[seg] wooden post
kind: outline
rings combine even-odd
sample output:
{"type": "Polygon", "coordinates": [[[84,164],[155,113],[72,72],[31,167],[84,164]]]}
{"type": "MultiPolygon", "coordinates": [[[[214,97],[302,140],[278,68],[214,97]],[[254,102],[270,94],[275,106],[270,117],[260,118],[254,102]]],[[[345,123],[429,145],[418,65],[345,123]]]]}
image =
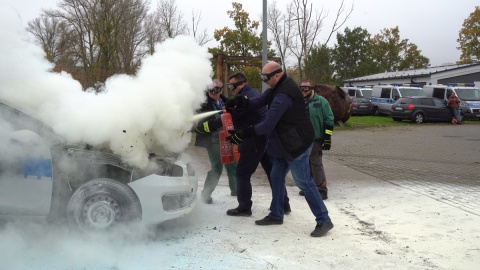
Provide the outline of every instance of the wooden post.
{"type": "Polygon", "coordinates": [[[223,81],[223,66],[224,62],[223,57],[223,53],[219,53],[217,57],[217,67],[216,65],[217,73],[217,78],[223,81]]]}

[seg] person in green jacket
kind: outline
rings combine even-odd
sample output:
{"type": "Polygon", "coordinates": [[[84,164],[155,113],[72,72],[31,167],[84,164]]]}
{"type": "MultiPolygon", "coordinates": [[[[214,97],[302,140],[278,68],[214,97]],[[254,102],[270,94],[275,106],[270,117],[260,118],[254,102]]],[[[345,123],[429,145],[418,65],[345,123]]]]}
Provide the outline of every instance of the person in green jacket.
{"type": "MultiPolygon", "coordinates": [[[[313,178],[323,200],[328,199],[328,191],[326,177],[322,160],[323,154],[323,150],[330,150],[332,141],[330,140],[333,133],[334,121],[334,116],[330,106],[328,100],[314,92],[314,83],[310,80],[306,79],[301,82],[300,88],[304,97],[310,116],[311,121],[315,131],[315,138],[310,156],[309,157],[310,165],[313,178]]],[[[304,195],[302,190],[299,195],[304,195]]]]}

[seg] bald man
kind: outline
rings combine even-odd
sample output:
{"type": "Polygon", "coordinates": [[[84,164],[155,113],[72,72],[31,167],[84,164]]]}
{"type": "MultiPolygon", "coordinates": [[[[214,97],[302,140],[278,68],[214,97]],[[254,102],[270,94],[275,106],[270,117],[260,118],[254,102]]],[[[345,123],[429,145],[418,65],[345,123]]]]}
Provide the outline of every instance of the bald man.
{"type": "Polygon", "coordinates": [[[309,163],[309,159],[314,139],[314,130],[304,102],[304,98],[296,83],[284,73],[280,65],[275,62],[269,62],[263,67],[261,75],[262,81],[272,87],[258,97],[250,99],[244,96],[238,96],[226,102],[226,108],[234,107],[239,108],[249,106],[254,107],[268,105],[267,115],[264,121],[239,131],[235,131],[226,139],[236,144],[241,144],[244,139],[251,137],[265,134],[268,136],[267,153],[272,159],[272,170],[270,176],[272,183],[272,198],[269,215],[262,219],[254,222],[258,225],[278,225],[283,224],[284,213],[283,208],[285,184],[285,177],[290,169],[297,186],[303,191],[306,200],[316,220],[316,226],[310,236],[317,237],[325,235],[333,226],[326,207],[312,177],[309,163]]]}

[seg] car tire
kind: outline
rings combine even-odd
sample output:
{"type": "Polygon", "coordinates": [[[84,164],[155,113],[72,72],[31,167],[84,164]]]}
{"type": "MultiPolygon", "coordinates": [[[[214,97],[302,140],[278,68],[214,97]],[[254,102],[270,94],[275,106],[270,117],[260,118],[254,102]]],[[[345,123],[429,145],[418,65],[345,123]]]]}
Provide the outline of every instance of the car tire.
{"type": "Polygon", "coordinates": [[[412,122],[415,123],[419,124],[424,122],[424,115],[421,113],[415,113],[415,114],[412,119],[412,122]]]}
{"type": "Polygon", "coordinates": [[[67,218],[69,225],[84,231],[106,230],[120,224],[124,224],[132,222],[136,222],[140,220],[142,215],[141,205],[138,197],[131,187],[116,180],[105,178],[99,178],[87,182],[79,187],[73,194],[67,206],[67,218]]]}
{"type": "Polygon", "coordinates": [[[380,115],[378,108],[379,107],[374,107],[373,114],[371,115],[378,116],[380,115]]]}

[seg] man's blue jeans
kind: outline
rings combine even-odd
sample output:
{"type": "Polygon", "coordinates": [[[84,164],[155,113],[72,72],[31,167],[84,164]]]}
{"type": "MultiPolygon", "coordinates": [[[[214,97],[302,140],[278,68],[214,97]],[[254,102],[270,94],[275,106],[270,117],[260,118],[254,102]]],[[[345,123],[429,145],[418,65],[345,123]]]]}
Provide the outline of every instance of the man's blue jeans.
{"type": "Polygon", "coordinates": [[[312,148],[312,144],[305,152],[292,161],[288,161],[287,159],[276,157],[272,158],[273,165],[271,174],[272,188],[272,199],[269,216],[275,219],[283,219],[284,213],[283,209],[284,203],[285,182],[285,178],[289,170],[291,170],[293,178],[298,188],[303,191],[307,202],[318,223],[325,221],[329,221],[328,211],[314,182],[311,173],[309,162],[309,158],[312,148]]]}

